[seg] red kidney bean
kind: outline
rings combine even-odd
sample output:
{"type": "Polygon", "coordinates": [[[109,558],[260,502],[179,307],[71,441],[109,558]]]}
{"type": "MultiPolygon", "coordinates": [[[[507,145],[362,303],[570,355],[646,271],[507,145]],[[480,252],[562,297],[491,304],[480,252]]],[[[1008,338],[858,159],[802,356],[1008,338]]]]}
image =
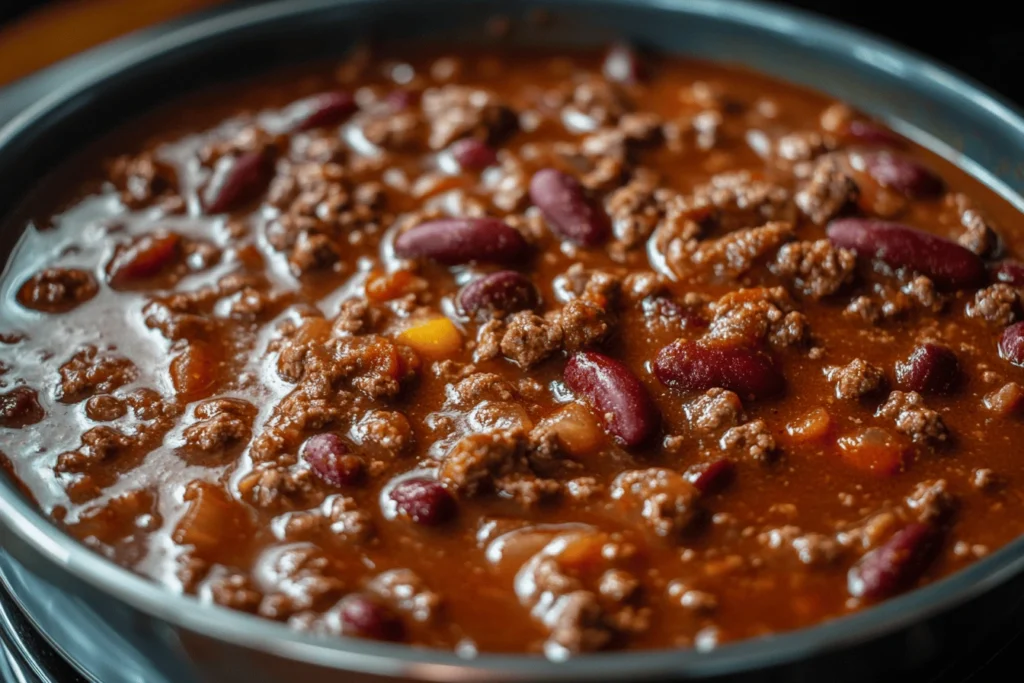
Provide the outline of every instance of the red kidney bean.
{"type": "Polygon", "coordinates": [[[210,214],[226,212],[247,201],[256,197],[268,183],[273,170],[270,155],[265,151],[252,151],[235,156],[224,157],[218,161],[210,181],[203,192],[202,202],[206,212],[210,214]]]}
{"type": "Polygon", "coordinates": [[[944,192],[945,184],[934,172],[913,160],[886,152],[864,155],[865,170],[878,184],[892,189],[908,197],[918,199],[932,198],[940,195],[944,192]]]}
{"type": "Polygon", "coordinates": [[[576,179],[555,169],[547,168],[536,172],[531,179],[529,190],[531,200],[541,211],[552,230],[560,238],[587,247],[595,247],[604,243],[611,234],[610,220],[604,210],[596,206],[588,199],[582,186],[576,179]]]}
{"type": "Polygon", "coordinates": [[[701,493],[706,494],[714,493],[725,487],[735,477],[735,464],[727,458],[722,458],[703,465],[693,467],[687,472],[686,477],[701,493]]]}
{"type": "Polygon", "coordinates": [[[625,446],[633,447],[641,445],[650,439],[657,429],[660,421],[660,416],[645,386],[624,364],[600,353],[586,351],[575,354],[568,362],[564,370],[564,381],[573,392],[584,397],[591,403],[613,437],[625,446]]]}
{"type": "Polygon", "coordinates": [[[333,486],[350,486],[359,482],[364,473],[363,460],[357,456],[349,453],[346,445],[337,434],[329,433],[325,433],[311,436],[305,443],[302,449],[302,456],[316,475],[325,482],[333,486]]]}
{"type": "Polygon", "coordinates": [[[993,268],[992,273],[995,280],[1017,287],[1024,287],[1024,264],[1017,261],[1008,259],[1001,262],[993,268]]]}
{"type": "Polygon", "coordinates": [[[606,54],[603,65],[603,74],[611,81],[629,85],[638,83],[644,79],[644,65],[636,51],[632,46],[624,43],[618,43],[611,46],[606,54]]]}
{"type": "Polygon", "coordinates": [[[528,245],[520,233],[499,219],[493,218],[450,218],[423,223],[399,235],[394,242],[395,254],[401,258],[430,258],[445,265],[458,265],[475,261],[501,263],[511,263],[521,260],[528,252],[528,245]]]}
{"type": "Polygon", "coordinates": [[[666,386],[685,391],[704,391],[716,387],[728,389],[747,399],[755,399],[780,393],[784,386],[784,378],[768,354],[746,346],[727,344],[711,344],[695,341],[678,340],[665,347],[659,352],[654,364],[654,374],[666,386]]]}
{"type": "Polygon", "coordinates": [[[940,535],[935,526],[919,523],[912,523],[898,531],[884,544],[864,555],[848,572],[848,591],[852,596],[870,599],[885,599],[911,587],[928,567],[938,550],[940,535]]]}
{"type": "Polygon", "coordinates": [[[353,114],[357,108],[356,101],[350,93],[341,91],[319,93],[292,104],[289,112],[293,120],[293,130],[305,130],[339,124],[353,114]]]}
{"type": "Polygon", "coordinates": [[[979,286],[987,279],[982,259],[957,243],[939,236],[900,224],[881,220],[857,218],[844,218],[831,221],[827,227],[828,238],[834,245],[850,249],[879,260],[892,268],[907,268],[930,277],[940,288],[957,289],[979,286]]]}
{"type": "Polygon", "coordinates": [[[498,271],[474,280],[461,289],[457,299],[460,308],[466,315],[488,318],[495,313],[512,313],[538,307],[539,296],[536,288],[529,278],[515,271],[498,271]]]}
{"type": "Polygon", "coordinates": [[[960,373],[958,360],[956,354],[946,346],[930,343],[926,343],[915,348],[906,360],[897,362],[895,367],[898,386],[902,388],[921,393],[943,394],[953,390],[959,378],[960,373]]]}
{"type": "Polygon", "coordinates": [[[402,636],[404,631],[402,622],[390,609],[373,598],[363,595],[353,594],[346,597],[341,601],[339,615],[342,626],[342,630],[345,635],[389,641],[399,640],[402,636]]]}
{"type": "Polygon", "coordinates": [[[9,428],[15,428],[37,423],[43,419],[44,412],[38,401],[37,393],[28,387],[20,386],[0,395],[0,427],[9,428]]]}
{"type": "Polygon", "coordinates": [[[498,162],[495,150],[482,141],[475,138],[463,138],[453,143],[449,150],[453,157],[463,170],[480,171],[498,162]]]}
{"type": "Polygon", "coordinates": [[[1024,367],[1024,321],[1013,324],[1004,329],[999,341],[998,348],[1001,357],[1006,360],[1015,365],[1024,367]]]}
{"type": "Polygon", "coordinates": [[[900,148],[905,146],[905,141],[891,130],[873,122],[862,120],[854,120],[849,123],[846,132],[846,137],[870,145],[881,145],[900,148]]]}
{"type": "Polygon", "coordinates": [[[107,269],[113,284],[120,284],[148,278],[156,275],[178,257],[180,236],[174,232],[165,234],[145,235],[125,248],[118,250],[107,269]]]}
{"type": "Polygon", "coordinates": [[[417,524],[427,526],[438,526],[453,519],[458,511],[454,498],[442,484],[432,479],[415,478],[401,481],[390,491],[389,496],[396,506],[397,512],[417,524]]]}

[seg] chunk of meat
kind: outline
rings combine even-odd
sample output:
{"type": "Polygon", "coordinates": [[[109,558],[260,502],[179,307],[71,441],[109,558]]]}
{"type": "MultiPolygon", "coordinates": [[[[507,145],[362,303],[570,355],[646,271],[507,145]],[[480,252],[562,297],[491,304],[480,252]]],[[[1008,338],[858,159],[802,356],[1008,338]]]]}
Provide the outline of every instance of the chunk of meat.
{"type": "Polygon", "coordinates": [[[894,421],[897,430],[909,436],[915,443],[934,446],[946,441],[949,435],[947,428],[940,414],[926,407],[923,398],[916,392],[892,391],[884,404],[878,408],[877,415],[894,421]]]}
{"type": "Polygon", "coordinates": [[[719,442],[722,450],[756,461],[767,461],[775,455],[777,448],[776,442],[764,419],[758,419],[751,422],[730,428],[724,433],[719,442]]]}
{"type": "Polygon", "coordinates": [[[847,366],[830,366],[825,369],[826,378],[834,384],[834,390],[837,398],[855,400],[878,391],[882,386],[885,379],[884,372],[879,368],[859,358],[852,361],[847,366]]]}
{"type": "Polygon", "coordinates": [[[976,292],[973,301],[968,302],[965,309],[967,317],[980,320],[1000,328],[1008,326],[1019,318],[1021,305],[1019,294],[1016,288],[1008,284],[996,283],[976,292]]]}
{"type": "Polygon", "coordinates": [[[856,203],[859,196],[859,189],[856,183],[840,166],[836,159],[829,157],[824,157],[816,163],[809,179],[794,196],[795,205],[815,223],[820,225],[841,214],[856,203]]]}
{"type": "Polygon", "coordinates": [[[69,311],[94,297],[98,291],[98,285],[94,276],[87,270],[51,267],[36,273],[23,283],[18,291],[17,300],[21,305],[34,310],[49,313],[60,313],[69,311]]]}
{"type": "Polygon", "coordinates": [[[70,403],[78,402],[92,395],[109,393],[136,380],[138,376],[136,365],[126,358],[114,355],[108,351],[101,351],[94,346],[88,346],[75,353],[59,370],[61,379],[59,396],[60,400],[70,403]]]}
{"type": "Polygon", "coordinates": [[[666,537],[678,535],[688,527],[696,515],[699,491],[680,473],[664,468],[650,468],[643,470],[629,470],[617,476],[611,488],[611,497],[621,503],[630,513],[638,514],[644,523],[658,536],[666,537]]]}
{"type": "Polygon", "coordinates": [[[443,459],[438,474],[439,480],[458,494],[471,496],[494,486],[494,480],[515,468],[525,449],[525,435],[517,432],[493,432],[489,433],[472,434],[459,441],[443,459]]]}
{"type": "Polygon", "coordinates": [[[509,317],[506,328],[500,343],[501,351],[506,357],[524,368],[528,368],[544,360],[560,348],[563,340],[563,331],[560,325],[549,321],[528,311],[522,311],[509,317]]]}
{"type": "Polygon", "coordinates": [[[710,434],[726,428],[736,426],[741,420],[743,413],[743,407],[742,402],[738,395],[731,391],[720,388],[712,388],[697,399],[684,407],[692,431],[699,434],[710,434]]]}
{"type": "Polygon", "coordinates": [[[793,242],[782,246],[774,263],[774,269],[780,276],[792,279],[797,287],[806,295],[816,299],[833,294],[852,281],[855,272],[856,256],[852,251],[834,246],[827,240],[793,242]]]}

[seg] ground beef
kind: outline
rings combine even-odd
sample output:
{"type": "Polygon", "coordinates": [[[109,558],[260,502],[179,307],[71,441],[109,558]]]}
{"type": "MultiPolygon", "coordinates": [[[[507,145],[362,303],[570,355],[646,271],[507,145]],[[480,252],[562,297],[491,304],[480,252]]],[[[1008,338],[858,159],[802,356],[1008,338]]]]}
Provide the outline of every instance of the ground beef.
{"type": "Polygon", "coordinates": [[[418,111],[409,111],[395,112],[389,107],[383,107],[377,110],[369,112],[362,124],[362,132],[367,141],[386,150],[403,151],[411,150],[421,146],[425,143],[428,132],[427,123],[418,111]]]}
{"type": "Polygon", "coordinates": [[[998,233],[979,210],[968,196],[962,193],[949,193],[946,198],[946,203],[954,213],[965,230],[957,239],[961,245],[982,257],[991,258],[998,255],[1002,247],[1001,240],[998,233]]]}
{"type": "Polygon", "coordinates": [[[408,419],[403,413],[395,411],[374,410],[364,414],[353,427],[351,433],[354,441],[370,451],[382,451],[392,457],[400,455],[410,447],[413,441],[413,431],[408,419]]]}
{"type": "Polygon", "coordinates": [[[238,484],[238,488],[241,499],[258,508],[266,509],[293,508],[307,503],[320,485],[316,476],[311,470],[305,468],[287,467],[271,462],[262,462],[251,471],[242,477],[238,484]]]}
{"type": "Polygon", "coordinates": [[[782,246],[773,265],[774,271],[782,277],[793,279],[795,285],[806,295],[816,299],[835,293],[852,281],[855,272],[856,256],[851,250],[834,247],[828,240],[793,242],[782,246]]]}
{"type": "Polygon", "coordinates": [[[1008,284],[996,283],[976,292],[973,300],[966,305],[965,312],[969,318],[979,319],[994,326],[1005,327],[1018,319],[1020,308],[1020,299],[1016,288],[1008,284]]]}
{"type": "Polygon", "coordinates": [[[508,358],[523,368],[529,368],[545,359],[561,347],[563,339],[563,330],[557,322],[552,322],[529,311],[521,311],[509,317],[500,344],[501,352],[508,358]]]}
{"type": "Polygon", "coordinates": [[[429,589],[424,581],[416,573],[409,569],[394,569],[379,574],[368,583],[366,588],[369,592],[374,593],[398,612],[408,614],[414,621],[428,623],[435,622],[442,608],[442,599],[439,594],[429,589]]]}
{"type": "Polygon", "coordinates": [[[199,404],[194,412],[198,420],[184,430],[183,435],[186,450],[208,454],[224,454],[230,450],[247,444],[252,435],[252,424],[258,409],[250,403],[241,399],[215,399],[199,404]]]}
{"type": "Polygon", "coordinates": [[[782,287],[742,289],[728,293],[709,306],[710,312],[713,316],[708,333],[709,338],[754,344],[766,340],[777,346],[788,346],[804,343],[809,335],[806,319],[803,314],[793,309],[793,302],[782,287]]]}
{"type": "Polygon", "coordinates": [[[695,517],[699,495],[698,490],[678,472],[662,468],[651,468],[643,470],[629,470],[617,476],[611,487],[611,496],[634,514],[638,514],[654,534],[665,537],[678,535],[688,527],[695,517]]]}
{"type": "Polygon", "coordinates": [[[612,220],[613,232],[616,238],[625,248],[630,249],[644,244],[667,213],[667,204],[675,195],[669,190],[657,187],[654,177],[644,174],[639,174],[626,185],[609,195],[605,205],[612,220]]]}
{"type": "Polygon", "coordinates": [[[777,449],[776,442],[764,420],[758,419],[751,422],[728,429],[721,438],[719,443],[721,450],[757,461],[767,461],[773,457],[777,449]]]}
{"type": "Polygon", "coordinates": [[[0,427],[9,428],[22,427],[40,422],[46,414],[39,403],[37,394],[34,390],[27,387],[17,387],[11,391],[0,394],[0,427]]]}
{"type": "Polygon", "coordinates": [[[93,464],[100,463],[116,457],[130,448],[136,443],[135,439],[114,428],[105,425],[101,425],[90,429],[81,436],[81,445],[78,450],[63,453],[58,457],[54,470],[59,473],[70,472],[81,472],[86,470],[93,464]]]}
{"type": "Polygon", "coordinates": [[[314,546],[301,543],[276,548],[266,552],[253,575],[259,579],[258,587],[265,595],[258,609],[260,615],[271,619],[284,620],[298,612],[309,610],[324,610],[343,595],[346,585],[339,577],[338,569],[330,558],[314,546]]]}
{"type": "Polygon", "coordinates": [[[708,183],[697,187],[685,201],[691,214],[710,214],[712,222],[726,231],[757,226],[773,221],[791,222],[794,216],[789,192],[782,186],[755,179],[748,170],[718,174],[712,177],[708,183]]]}
{"type": "Polygon", "coordinates": [[[133,210],[143,208],[159,200],[164,207],[174,213],[185,208],[183,199],[178,195],[178,183],[177,174],[173,166],[157,158],[155,154],[147,152],[136,156],[124,155],[115,159],[110,166],[109,173],[112,182],[119,191],[121,202],[128,208],[133,210]]]}
{"type": "Polygon", "coordinates": [[[917,516],[918,520],[924,523],[936,523],[949,516],[957,506],[957,499],[949,490],[946,479],[920,481],[905,499],[906,506],[917,516]]]}
{"type": "Polygon", "coordinates": [[[1015,382],[1009,382],[998,389],[984,396],[982,402],[985,407],[997,415],[1003,417],[1011,416],[1019,410],[1024,403],[1024,387],[1015,382]]]}
{"type": "Polygon", "coordinates": [[[286,513],[282,527],[285,539],[291,541],[313,540],[328,535],[334,542],[367,543],[374,536],[374,527],[371,515],[360,508],[355,499],[341,495],[330,495],[324,499],[320,506],[312,510],[286,513]]]}
{"type": "Polygon", "coordinates": [[[915,443],[934,446],[948,439],[948,431],[942,418],[936,411],[926,408],[922,397],[916,392],[908,392],[892,391],[885,403],[878,408],[877,415],[894,421],[897,430],[909,436],[915,443]]]}
{"type": "Polygon", "coordinates": [[[810,130],[808,131],[798,131],[784,135],[777,140],[775,146],[775,153],[778,158],[788,162],[799,162],[810,161],[830,151],[835,144],[818,131],[810,130]]]}
{"type": "Polygon", "coordinates": [[[446,85],[441,87],[428,89],[422,94],[421,107],[430,127],[428,143],[432,149],[442,149],[458,138],[471,136],[491,141],[496,141],[514,129],[517,121],[515,113],[491,92],[459,85],[446,85]]]}
{"type": "Polygon", "coordinates": [[[794,196],[795,205],[816,224],[823,224],[842,213],[855,204],[859,195],[859,190],[855,182],[840,166],[834,158],[827,157],[820,160],[814,167],[809,179],[794,196]]]}
{"type": "Polygon", "coordinates": [[[101,393],[110,393],[119,388],[136,380],[138,376],[138,370],[130,360],[110,353],[111,349],[101,351],[94,346],[88,346],[78,352],[59,369],[61,381],[59,395],[60,400],[70,403],[78,402],[94,394],[101,393]]]}
{"type": "Polygon", "coordinates": [[[350,298],[342,302],[337,316],[334,321],[332,329],[336,335],[358,335],[371,333],[377,329],[383,317],[383,312],[364,298],[350,298]]]}
{"type": "Polygon", "coordinates": [[[495,478],[505,475],[518,465],[525,450],[526,438],[521,432],[500,431],[487,433],[471,434],[458,442],[443,458],[438,473],[438,478],[451,490],[461,495],[471,496],[493,487],[495,478]]]}
{"type": "Polygon", "coordinates": [[[57,313],[69,311],[95,296],[98,291],[98,285],[93,275],[85,270],[65,268],[47,268],[35,274],[23,283],[18,291],[17,298],[19,303],[28,308],[49,313],[57,313]]]}
{"type": "Polygon", "coordinates": [[[740,422],[743,412],[742,402],[738,395],[731,391],[720,388],[712,388],[699,398],[685,405],[684,409],[692,431],[699,434],[710,434],[736,425],[740,422]]]}
{"type": "Polygon", "coordinates": [[[790,525],[764,531],[758,535],[758,541],[766,547],[772,549],[785,549],[791,551],[801,563],[811,566],[826,566],[835,562],[843,554],[843,548],[834,538],[818,533],[806,533],[798,527],[790,525]]]}
{"type": "Polygon", "coordinates": [[[254,586],[253,582],[247,575],[231,571],[219,570],[214,570],[207,577],[200,586],[198,592],[201,600],[250,613],[255,613],[264,597],[254,586]]]}
{"type": "Polygon", "coordinates": [[[856,359],[845,366],[827,366],[824,371],[827,379],[834,384],[836,398],[851,399],[855,400],[875,392],[880,389],[885,379],[883,370],[866,362],[862,359],[856,359]]]}
{"type": "Polygon", "coordinates": [[[556,319],[558,325],[562,331],[562,345],[565,350],[571,353],[599,343],[608,335],[611,329],[609,322],[610,317],[603,307],[583,299],[576,299],[567,303],[559,312],[556,319]]]}
{"type": "Polygon", "coordinates": [[[690,255],[689,264],[677,263],[670,263],[677,275],[683,276],[692,271],[710,270],[722,277],[736,278],[746,273],[786,242],[793,237],[793,225],[785,222],[771,222],[759,227],[734,230],[724,237],[712,241],[700,242],[694,252],[690,255]]]}

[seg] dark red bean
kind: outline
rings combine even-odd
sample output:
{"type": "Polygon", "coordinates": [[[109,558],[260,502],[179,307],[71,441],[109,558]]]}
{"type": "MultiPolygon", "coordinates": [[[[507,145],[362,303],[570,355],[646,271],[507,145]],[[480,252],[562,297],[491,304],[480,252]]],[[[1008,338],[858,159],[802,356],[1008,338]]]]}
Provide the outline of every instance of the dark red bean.
{"type": "Polygon", "coordinates": [[[453,143],[449,150],[453,157],[462,169],[476,171],[482,170],[496,163],[498,158],[495,150],[482,141],[474,138],[463,138],[453,143]]]}
{"type": "Polygon", "coordinates": [[[711,344],[694,341],[677,340],[660,350],[654,364],[654,374],[666,386],[685,391],[705,391],[712,388],[724,388],[735,392],[745,399],[754,399],[778,394],[784,388],[784,378],[769,355],[749,347],[729,344],[711,344]]]}
{"type": "Polygon", "coordinates": [[[735,466],[733,462],[725,457],[703,465],[694,467],[687,472],[686,477],[701,493],[708,494],[719,491],[726,486],[735,477],[735,466]]]}
{"type": "Polygon", "coordinates": [[[488,318],[495,314],[506,314],[536,308],[539,303],[539,296],[536,288],[529,278],[515,271],[498,271],[484,276],[469,283],[461,290],[457,298],[460,309],[467,315],[483,318],[488,318]]]}
{"type": "Polygon", "coordinates": [[[459,265],[474,261],[500,263],[511,263],[522,260],[528,250],[528,245],[520,233],[499,219],[493,218],[450,218],[423,223],[399,235],[394,242],[395,254],[401,258],[429,258],[446,265],[459,265]]]}
{"type": "Polygon", "coordinates": [[[548,168],[536,172],[531,179],[529,190],[531,200],[541,211],[552,230],[560,238],[587,247],[595,247],[604,243],[611,234],[610,220],[604,210],[598,207],[588,199],[582,186],[576,179],[557,170],[548,168]]]}
{"type": "Polygon", "coordinates": [[[899,361],[895,365],[897,383],[901,388],[920,393],[942,394],[952,391],[955,387],[960,375],[959,363],[956,354],[946,346],[930,343],[926,343],[915,348],[907,360],[899,361]]]}
{"type": "Polygon", "coordinates": [[[302,457],[318,477],[332,486],[350,486],[359,482],[364,472],[363,462],[361,458],[348,452],[348,448],[339,436],[331,432],[312,436],[305,443],[302,449],[302,457]]]}
{"type": "Polygon", "coordinates": [[[564,381],[569,388],[592,404],[611,435],[625,446],[634,447],[646,442],[655,434],[660,422],[660,416],[645,386],[624,364],[600,353],[586,351],[575,354],[567,363],[564,372],[564,381]]]}
{"type": "Polygon", "coordinates": [[[1018,366],[1024,367],[1024,322],[1018,322],[1006,327],[1000,338],[998,346],[1000,356],[1011,363],[1018,366]]]}
{"type": "Polygon", "coordinates": [[[611,46],[606,54],[603,65],[603,74],[611,81],[629,85],[638,83],[644,79],[645,73],[644,65],[635,49],[630,45],[623,43],[618,43],[611,46]]]}
{"type": "Polygon", "coordinates": [[[945,187],[943,180],[932,171],[919,163],[908,158],[886,152],[864,155],[865,170],[876,182],[885,187],[890,188],[910,198],[921,199],[933,198],[943,194],[945,187]]]}
{"type": "Polygon", "coordinates": [[[38,401],[37,392],[27,387],[18,387],[0,395],[0,427],[9,428],[15,428],[37,423],[43,419],[44,412],[38,401]]]}
{"type": "Polygon", "coordinates": [[[940,288],[953,289],[969,288],[981,285],[987,278],[983,261],[975,254],[957,243],[939,236],[900,224],[880,220],[856,218],[844,218],[831,221],[827,228],[828,239],[836,246],[854,250],[863,255],[877,259],[892,268],[907,268],[930,277],[940,288]]]}
{"type": "Polygon", "coordinates": [[[304,130],[340,124],[354,113],[358,107],[352,95],[347,92],[337,91],[317,94],[294,103],[289,108],[289,115],[293,122],[292,130],[304,130]]]}
{"type": "Polygon", "coordinates": [[[920,578],[934,557],[939,546],[940,534],[933,525],[913,523],[896,532],[887,542],[863,556],[848,572],[848,591],[852,596],[874,600],[890,597],[911,587],[920,578]]]}
{"type": "Polygon", "coordinates": [[[849,123],[846,132],[846,137],[869,145],[877,145],[901,148],[905,146],[903,138],[887,128],[873,122],[861,120],[855,120],[849,123]]]}
{"type": "Polygon", "coordinates": [[[365,595],[352,594],[344,598],[341,602],[339,613],[343,633],[348,636],[353,636],[388,641],[394,641],[402,638],[404,629],[401,621],[392,610],[375,599],[365,595]]]}
{"type": "Polygon", "coordinates": [[[111,282],[116,285],[144,279],[157,275],[179,256],[180,236],[175,233],[164,234],[146,235],[124,248],[118,250],[107,269],[111,282]]]}
{"type": "Polygon", "coordinates": [[[259,195],[269,181],[273,170],[270,155],[265,151],[253,151],[234,156],[227,156],[220,159],[217,163],[210,181],[203,192],[203,205],[206,212],[210,214],[226,212],[259,195]]]}
{"type": "Polygon", "coordinates": [[[1024,287],[1024,264],[1017,261],[1008,259],[1001,262],[994,267],[992,271],[992,275],[996,281],[1008,284],[1017,287],[1024,287]]]}
{"type": "Polygon", "coordinates": [[[428,526],[437,526],[449,521],[455,517],[457,508],[454,498],[442,484],[432,479],[416,478],[405,480],[399,483],[390,491],[389,496],[395,504],[397,512],[417,524],[428,526]]]}

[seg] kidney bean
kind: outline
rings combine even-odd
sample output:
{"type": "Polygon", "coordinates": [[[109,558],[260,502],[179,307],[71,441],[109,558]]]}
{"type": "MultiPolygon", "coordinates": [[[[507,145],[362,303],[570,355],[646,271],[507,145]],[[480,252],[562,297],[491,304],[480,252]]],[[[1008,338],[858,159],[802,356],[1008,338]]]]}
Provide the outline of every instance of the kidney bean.
{"type": "Polygon", "coordinates": [[[15,388],[8,392],[0,394],[0,427],[9,428],[21,427],[40,422],[44,416],[44,412],[38,401],[37,392],[27,387],[21,386],[15,388]]]}
{"type": "Polygon", "coordinates": [[[536,172],[530,181],[529,192],[531,200],[541,211],[552,230],[560,238],[587,247],[595,247],[604,243],[611,234],[610,220],[604,210],[596,206],[588,199],[582,186],[576,179],[555,169],[547,168],[536,172]]]}
{"type": "Polygon", "coordinates": [[[212,176],[203,193],[202,203],[206,212],[210,214],[222,213],[231,210],[239,205],[256,197],[268,183],[273,170],[269,153],[265,150],[248,152],[232,157],[224,157],[217,162],[212,176]]]}
{"type": "Polygon", "coordinates": [[[998,348],[1001,357],[1015,365],[1024,367],[1024,321],[1013,324],[1004,329],[999,341],[998,348]]]}
{"type": "Polygon", "coordinates": [[[729,344],[710,344],[694,341],[678,340],[665,347],[659,352],[654,364],[654,374],[664,385],[685,391],[705,391],[712,388],[724,388],[735,392],[744,398],[755,399],[780,393],[784,386],[784,379],[769,355],[749,347],[729,344]]]}
{"type": "Polygon", "coordinates": [[[602,354],[590,351],[583,351],[574,355],[567,363],[564,372],[564,381],[572,391],[586,398],[594,407],[611,435],[625,446],[634,447],[645,443],[658,428],[660,416],[645,386],[623,363],[602,354]]]}
{"type": "Polygon", "coordinates": [[[860,120],[855,120],[850,122],[845,132],[846,137],[855,141],[871,145],[880,145],[901,148],[905,146],[905,141],[894,132],[885,127],[870,121],[860,120]]]}
{"type": "Polygon", "coordinates": [[[454,498],[441,483],[431,479],[422,478],[406,479],[399,483],[390,491],[389,496],[395,503],[397,512],[415,523],[426,526],[437,526],[449,521],[455,517],[457,510],[454,498]]]}
{"type": "Polygon", "coordinates": [[[1008,259],[1001,262],[992,269],[992,275],[996,281],[1009,284],[1015,287],[1024,287],[1024,264],[1017,261],[1008,259]]]}
{"type": "Polygon", "coordinates": [[[968,288],[980,285],[986,278],[984,265],[980,257],[953,241],[901,224],[879,220],[858,218],[844,218],[831,221],[827,227],[828,238],[836,246],[851,249],[879,260],[892,268],[907,268],[930,277],[939,287],[950,289],[968,288]]]}
{"type": "Polygon", "coordinates": [[[299,101],[291,105],[289,113],[293,121],[292,129],[299,131],[339,124],[353,114],[357,108],[356,101],[350,93],[341,91],[336,91],[317,94],[299,101]]]}
{"type": "Polygon", "coordinates": [[[910,198],[919,199],[933,198],[944,193],[945,183],[934,172],[913,160],[886,152],[864,155],[865,170],[878,184],[892,189],[910,198]]]}
{"type": "Polygon", "coordinates": [[[404,629],[401,620],[387,607],[369,596],[356,594],[352,594],[345,597],[339,605],[339,616],[342,626],[342,632],[346,635],[389,641],[399,640],[402,636],[404,629]]]}
{"type": "Polygon", "coordinates": [[[707,464],[690,468],[686,474],[686,478],[703,494],[715,493],[725,487],[735,477],[735,465],[729,458],[721,458],[707,464]]]}
{"type": "Polygon", "coordinates": [[[902,388],[921,393],[933,393],[937,394],[948,393],[954,389],[960,374],[958,359],[955,353],[946,346],[930,343],[926,343],[915,348],[906,360],[897,362],[895,367],[898,386],[902,388]]]}
{"type": "Polygon", "coordinates": [[[394,242],[395,254],[401,258],[430,258],[445,265],[458,265],[474,261],[504,263],[519,262],[525,255],[529,247],[521,234],[501,220],[494,218],[450,218],[423,223],[399,235],[394,242]]]}
{"type": "Polygon", "coordinates": [[[616,43],[610,47],[606,54],[603,64],[603,74],[611,81],[628,85],[635,84],[643,80],[645,71],[643,62],[633,47],[625,43],[616,43]]]}
{"type": "Polygon", "coordinates": [[[494,149],[478,139],[472,138],[463,138],[453,143],[449,150],[452,156],[462,169],[479,171],[497,163],[497,155],[494,149]]]}
{"type": "Polygon", "coordinates": [[[848,572],[848,591],[852,596],[874,600],[887,598],[911,587],[925,571],[937,552],[941,538],[937,528],[928,524],[912,523],[898,531],[884,544],[866,554],[848,572]]]}
{"type": "Polygon", "coordinates": [[[303,458],[318,477],[332,486],[350,486],[359,482],[364,473],[364,465],[362,459],[356,455],[349,453],[346,445],[338,435],[331,433],[313,435],[304,444],[301,454],[303,458]]]}
{"type": "Polygon", "coordinates": [[[528,277],[514,271],[498,271],[484,276],[469,283],[459,293],[457,301],[462,311],[468,315],[487,319],[496,312],[506,314],[536,308],[539,302],[539,296],[536,288],[528,277]]]}
{"type": "Polygon", "coordinates": [[[123,249],[119,249],[107,267],[107,271],[113,284],[120,285],[133,281],[145,279],[156,275],[177,258],[179,253],[180,237],[177,233],[165,233],[163,234],[145,235],[123,249]]]}

